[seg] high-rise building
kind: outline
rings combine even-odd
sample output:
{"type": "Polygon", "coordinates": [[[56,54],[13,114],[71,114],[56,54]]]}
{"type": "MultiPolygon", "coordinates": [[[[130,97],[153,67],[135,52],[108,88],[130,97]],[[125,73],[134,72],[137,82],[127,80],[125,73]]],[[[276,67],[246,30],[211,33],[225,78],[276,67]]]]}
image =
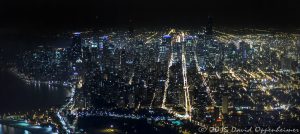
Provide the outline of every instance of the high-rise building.
{"type": "Polygon", "coordinates": [[[135,98],[134,94],[130,93],[132,94],[129,94],[128,99],[129,102],[128,103],[129,108],[134,108],[135,104],[135,98]]]}
{"type": "Polygon", "coordinates": [[[281,60],[281,70],[286,73],[290,72],[291,68],[291,65],[292,61],[288,54],[288,52],[284,52],[282,55],[281,60]]]}
{"type": "Polygon", "coordinates": [[[195,40],[193,36],[186,36],[185,39],[185,50],[186,54],[185,59],[186,57],[186,63],[187,67],[191,67],[192,63],[193,61],[194,63],[194,54],[195,48],[194,44],[195,40]]]}
{"type": "Polygon", "coordinates": [[[249,55],[250,49],[250,45],[247,43],[243,41],[239,43],[239,53],[241,60],[242,58],[242,63],[245,64],[248,60],[250,56],[249,55]]]}
{"type": "Polygon", "coordinates": [[[91,52],[91,61],[95,63],[99,63],[100,61],[100,52],[99,43],[95,40],[93,40],[91,46],[90,50],[91,52]]]}
{"type": "Polygon", "coordinates": [[[100,38],[99,48],[100,50],[100,70],[101,72],[104,71],[109,64],[108,65],[109,61],[108,63],[109,57],[108,59],[109,55],[109,49],[108,51],[109,45],[109,37],[107,36],[103,36],[101,37],[100,38]]]}
{"type": "Polygon", "coordinates": [[[222,99],[222,113],[224,114],[228,114],[228,96],[223,96],[222,99]]]}
{"type": "Polygon", "coordinates": [[[206,29],[205,34],[208,35],[212,35],[213,33],[213,18],[210,16],[208,16],[208,21],[206,27],[205,31],[206,29]]]}
{"type": "Polygon", "coordinates": [[[162,38],[162,42],[159,46],[159,60],[157,61],[162,62],[167,61],[167,58],[168,54],[171,44],[172,37],[169,35],[164,35],[162,38]]]}
{"type": "Polygon", "coordinates": [[[73,36],[71,50],[71,62],[74,64],[81,61],[82,59],[81,44],[81,34],[80,32],[76,32],[72,34],[74,35],[73,36]]]}
{"type": "Polygon", "coordinates": [[[71,76],[71,80],[77,81],[78,80],[81,78],[81,74],[80,76],[83,66],[82,67],[83,63],[82,65],[83,60],[82,51],[82,42],[81,33],[79,32],[75,32],[74,34],[73,32],[72,42],[69,54],[70,54],[70,59],[69,57],[71,64],[69,65],[71,65],[69,69],[71,69],[68,71],[70,71],[72,75],[71,76]]]}
{"type": "Polygon", "coordinates": [[[171,39],[173,38],[169,35],[164,35],[162,39],[162,44],[166,44],[170,45],[171,43],[171,39]]]}
{"type": "Polygon", "coordinates": [[[233,43],[229,43],[229,45],[228,43],[226,47],[225,58],[226,56],[225,62],[232,64],[236,64],[235,63],[237,59],[237,46],[233,43]]]}
{"type": "Polygon", "coordinates": [[[133,38],[134,34],[134,29],[133,22],[130,18],[129,23],[129,28],[128,26],[129,33],[129,37],[133,38]]]}

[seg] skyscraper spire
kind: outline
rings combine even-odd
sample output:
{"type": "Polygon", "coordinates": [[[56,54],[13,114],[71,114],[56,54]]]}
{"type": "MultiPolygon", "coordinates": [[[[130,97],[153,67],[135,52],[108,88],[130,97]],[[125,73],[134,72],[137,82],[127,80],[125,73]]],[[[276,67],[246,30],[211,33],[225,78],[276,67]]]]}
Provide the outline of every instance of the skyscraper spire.
{"type": "Polygon", "coordinates": [[[205,31],[206,36],[207,35],[212,35],[213,33],[213,27],[212,29],[213,25],[213,18],[210,16],[208,16],[208,19],[205,31]]]}

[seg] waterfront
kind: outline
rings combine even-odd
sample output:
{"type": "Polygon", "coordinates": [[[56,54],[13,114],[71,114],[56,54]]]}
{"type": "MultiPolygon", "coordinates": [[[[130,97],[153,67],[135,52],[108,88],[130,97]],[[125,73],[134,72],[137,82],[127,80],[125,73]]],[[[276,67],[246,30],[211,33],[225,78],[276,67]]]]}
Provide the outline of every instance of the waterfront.
{"type": "Polygon", "coordinates": [[[1,107],[6,107],[0,109],[0,113],[18,112],[22,112],[30,110],[35,110],[48,108],[60,106],[64,104],[65,102],[65,98],[70,94],[70,90],[68,88],[61,86],[49,86],[46,84],[40,84],[40,87],[38,84],[34,85],[35,84],[28,85],[26,84],[11,73],[6,71],[0,71],[0,103],[1,107]]]}
{"type": "Polygon", "coordinates": [[[90,134],[103,133],[145,133],[149,134],[162,133],[171,133],[175,134],[179,132],[178,131],[174,126],[164,126],[162,122],[153,124],[147,123],[147,119],[142,119],[138,120],[122,118],[106,117],[85,117],[79,119],[78,127],[80,131],[86,132],[90,134]]]}
{"type": "MultiPolygon", "coordinates": [[[[4,115],[14,114],[20,112],[29,112],[48,109],[53,108],[57,108],[64,104],[67,96],[69,96],[71,91],[68,87],[58,86],[50,86],[47,84],[27,84],[22,80],[16,77],[13,73],[6,71],[0,71],[0,107],[1,105],[0,113],[1,115],[6,114],[4,115]]],[[[31,133],[28,131],[24,130],[20,128],[15,128],[0,124],[1,125],[0,129],[0,133],[31,133]]]]}
{"type": "Polygon", "coordinates": [[[30,132],[26,130],[24,130],[17,128],[11,127],[4,125],[0,124],[0,132],[1,134],[4,133],[2,134],[8,133],[23,134],[30,134],[30,132]]]}

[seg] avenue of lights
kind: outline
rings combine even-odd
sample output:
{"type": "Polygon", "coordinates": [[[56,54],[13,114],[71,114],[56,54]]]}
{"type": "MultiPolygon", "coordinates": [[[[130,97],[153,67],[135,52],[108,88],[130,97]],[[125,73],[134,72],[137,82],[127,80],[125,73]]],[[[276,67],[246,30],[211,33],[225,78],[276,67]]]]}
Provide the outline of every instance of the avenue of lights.
{"type": "MultiPolygon", "coordinates": [[[[155,126],[165,127],[174,125],[173,129],[178,132],[198,132],[198,126],[233,126],[238,127],[259,125],[260,126],[279,126],[294,127],[299,125],[300,96],[299,92],[300,86],[300,35],[296,34],[276,33],[268,31],[253,33],[249,33],[242,31],[233,33],[225,30],[204,31],[200,30],[184,30],[176,29],[163,29],[159,31],[148,30],[122,31],[104,31],[97,33],[86,31],[70,33],[72,44],[67,48],[57,48],[45,46],[40,46],[34,49],[20,54],[18,61],[9,69],[29,84],[48,84],[52,86],[63,85],[72,88],[72,93],[65,105],[52,110],[52,114],[48,114],[46,118],[57,118],[49,121],[60,132],[70,133],[80,131],[76,125],[80,119],[88,116],[123,118],[137,120],[146,120],[155,126]]],[[[2,115],[1,118],[15,118],[19,116],[32,115],[31,114],[2,115]]],[[[37,125],[48,122],[43,120],[30,123],[37,125]]],[[[120,131],[109,127],[106,131],[120,131]]]]}

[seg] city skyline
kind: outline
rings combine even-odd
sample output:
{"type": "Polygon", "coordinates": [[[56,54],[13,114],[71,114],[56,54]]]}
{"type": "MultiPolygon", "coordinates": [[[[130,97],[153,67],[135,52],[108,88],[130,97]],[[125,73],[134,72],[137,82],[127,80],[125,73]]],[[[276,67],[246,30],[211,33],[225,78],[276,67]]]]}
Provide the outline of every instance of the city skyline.
{"type": "Polygon", "coordinates": [[[0,39],[0,134],[29,134],[33,133],[44,134],[56,134],[137,133],[146,134],[169,133],[174,134],[211,133],[299,133],[300,117],[300,44],[299,10],[296,6],[298,2],[288,0],[284,1],[248,0],[243,2],[235,0],[217,1],[155,1],[118,0],[108,1],[38,1],[34,0],[24,1],[13,0],[0,3],[0,39]]]}
{"type": "MultiPolygon", "coordinates": [[[[65,133],[82,132],[93,133],[97,130],[87,128],[84,122],[92,122],[89,117],[96,117],[102,120],[112,118],[120,118],[112,124],[116,124],[120,119],[127,118],[135,120],[147,121],[150,126],[149,133],[160,132],[169,132],[176,133],[213,132],[218,130],[211,130],[207,128],[218,127],[241,128],[247,126],[254,126],[254,122],[260,122],[259,127],[289,127],[281,131],[299,131],[295,127],[299,125],[298,105],[299,97],[299,77],[300,71],[299,34],[292,34],[272,31],[259,29],[235,29],[236,34],[232,34],[224,29],[220,30],[214,27],[212,18],[209,18],[207,25],[201,29],[181,29],[169,28],[158,30],[137,29],[101,31],[86,31],[67,33],[71,42],[69,47],[54,47],[42,45],[23,51],[11,60],[6,59],[2,62],[4,70],[8,70],[29,86],[40,87],[47,84],[51,89],[63,86],[70,92],[65,104],[60,107],[51,108],[51,112],[46,117],[52,119],[47,121],[40,117],[33,116],[28,112],[20,115],[5,113],[1,116],[5,124],[10,118],[15,119],[26,118],[33,127],[39,124],[50,125],[50,129],[41,127],[41,131],[65,133]],[[162,127],[151,132],[151,128],[162,127]],[[205,131],[200,131],[199,128],[205,128],[205,131]]],[[[128,132],[133,131],[118,124],[116,128],[106,128],[100,131],[110,131],[128,132]]],[[[31,127],[25,127],[25,131],[34,132],[31,127]]],[[[143,132],[139,127],[133,130],[143,132]]]]}

